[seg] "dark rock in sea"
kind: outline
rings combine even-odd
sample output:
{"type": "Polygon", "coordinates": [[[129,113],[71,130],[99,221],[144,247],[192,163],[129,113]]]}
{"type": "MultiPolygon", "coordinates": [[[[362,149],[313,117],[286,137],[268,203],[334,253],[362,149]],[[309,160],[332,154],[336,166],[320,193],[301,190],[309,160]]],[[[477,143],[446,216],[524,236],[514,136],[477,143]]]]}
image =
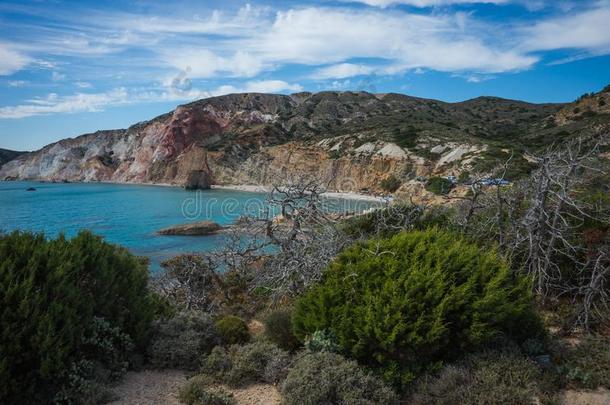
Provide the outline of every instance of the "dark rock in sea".
{"type": "Polygon", "coordinates": [[[204,189],[210,189],[211,183],[210,175],[207,171],[203,170],[194,170],[189,173],[184,185],[185,189],[189,190],[204,189]]]}
{"type": "Polygon", "coordinates": [[[157,232],[160,235],[170,235],[193,236],[202,236],[215,234],[219,231],[223,229],[221,225],[211,221],[202,221],[188,224],[179,225],[163,229],[157,232]]]}
{"type": "Polygon", "coordinates": [[[31,187],[27,189],[25,190],[27,191],[36,191],[36,188],[32,187],[31,187]]]}

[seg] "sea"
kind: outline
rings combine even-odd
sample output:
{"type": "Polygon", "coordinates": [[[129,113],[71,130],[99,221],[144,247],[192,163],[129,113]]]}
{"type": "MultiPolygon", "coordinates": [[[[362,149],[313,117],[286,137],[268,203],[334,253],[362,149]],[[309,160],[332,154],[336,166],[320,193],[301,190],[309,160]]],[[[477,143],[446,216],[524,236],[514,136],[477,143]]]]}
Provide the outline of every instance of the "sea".
{"type": "MultiPolygon", "coordinates": [[[[63,233],[68,237],[74,236],[81,230],[87,229],[101,236],[108,242],[124,246],[136,255],[150,258],[152,272],[159,271],[164,260],[183,253],[202,253],[222,249],[225,240],[223,234],[206,236],[162,236],[157,234],[158,230],[171,226],[205,220],[213,221],[222,225],[232,224],[243,215],[263,215],[268,210],[274,211],[267,203],[268,194],[220,189],[189,191],[176,187],[148,185],[133,185],[98,183],[52,183],[30,182],[0,182],[0,232],[6,233],[17,230],[40,232],[51,238],[63,233]]],[[[332,212],[365,211],[379,203],[366,201],[329,198],[325,200],[325,208],[332,212]]]]}

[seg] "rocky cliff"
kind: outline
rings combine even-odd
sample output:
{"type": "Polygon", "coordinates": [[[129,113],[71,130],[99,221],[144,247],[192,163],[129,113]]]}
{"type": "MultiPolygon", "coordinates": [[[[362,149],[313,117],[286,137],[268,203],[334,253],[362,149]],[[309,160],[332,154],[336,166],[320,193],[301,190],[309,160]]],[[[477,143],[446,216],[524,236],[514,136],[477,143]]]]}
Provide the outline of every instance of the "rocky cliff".
{"type": "Polygon", "coordinates": [[[380,190],[380,181],[392,175],[400,179],[405,187],[414,186],[417,176],[441,175],[493,171],[495,165],[513,153],[527,171],[524,153],[578,133],[591,133],[607,130],[610,115],[599,100],[609,98],[607,93],[594,94],[596,106],[583,116],[575,115],[573,104],[535,104],[485,97],[458,103],[447,103],[395,94],[371,94],[363,92],[321,92],[289,95],[237,94],[206,99],[180,106],[172,112],[122,130],[100,131],[49,145],[38,151],[21,156],[0,168],[0,179],[33,179],[51,181],[95,181],[174,184],[194,188],[205,188],[212,184],[249,184],[270,185],[288,177],[309,174],[320,178],[330,189],[342,191],[380,190]]]}

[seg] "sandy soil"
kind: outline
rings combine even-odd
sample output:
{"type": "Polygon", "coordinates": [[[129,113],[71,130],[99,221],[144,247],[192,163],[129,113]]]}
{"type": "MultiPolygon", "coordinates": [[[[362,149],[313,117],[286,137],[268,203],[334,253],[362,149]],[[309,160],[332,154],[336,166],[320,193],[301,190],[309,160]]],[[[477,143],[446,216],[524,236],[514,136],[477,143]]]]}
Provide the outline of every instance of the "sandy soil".
{"type": "MultiPolygon", "coordinates": [[[[112,391],[117,395],[118,399],[110,404],[117,405],[179,405],[178,394],[181,388],[187,382],[187,376],[185,372],[176,370],[166,370],[158,371],[147,370],[138,372],[129,372],[119,384],[112,391]]],[[[257,384],[242,388],[236,389],[225,386],[218,387],[233,395],[239,405],[278,405],[282,401],[278,390],[275,386],[264,384],[257,384]]]]}
{"type": "Polygon", "coordinates": [[[602,388],[592,391],[572,390],[568,390],[563,393],[562,398],[562,404],[567,405],[610,405],[610,391],[602,388]]]}
{"type": "Polygon", "coordinates": [[[148,370],[137,372],[130,372],[126,375],[118,386],[112,390],[117,395],[119,399],[111,404],[120,405],[179,405],[178,394],[179,390],[185,383],[187,379],[186,375],[183,371],[173,370],[154,371],[148,370]]]}

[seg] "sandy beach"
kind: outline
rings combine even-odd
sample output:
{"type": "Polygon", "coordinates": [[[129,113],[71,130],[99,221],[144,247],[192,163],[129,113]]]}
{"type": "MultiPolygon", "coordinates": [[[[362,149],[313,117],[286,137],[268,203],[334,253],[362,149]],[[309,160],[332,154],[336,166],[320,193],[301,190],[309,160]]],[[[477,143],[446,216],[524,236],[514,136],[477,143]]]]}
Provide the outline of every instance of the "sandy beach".
{"type": "MultiPolygon", "coordinates": [[[[386,198],[369,195],[350,192],[326,192],[321,195],[330,198],[347,199],[354,200],[372,202],[387,202],[386,198]]],[[[211,189],[220,189],[240,191],[250,192],[267,193],[271,191],[271,187],[256,185],[212,185],[211,189]]]]}

